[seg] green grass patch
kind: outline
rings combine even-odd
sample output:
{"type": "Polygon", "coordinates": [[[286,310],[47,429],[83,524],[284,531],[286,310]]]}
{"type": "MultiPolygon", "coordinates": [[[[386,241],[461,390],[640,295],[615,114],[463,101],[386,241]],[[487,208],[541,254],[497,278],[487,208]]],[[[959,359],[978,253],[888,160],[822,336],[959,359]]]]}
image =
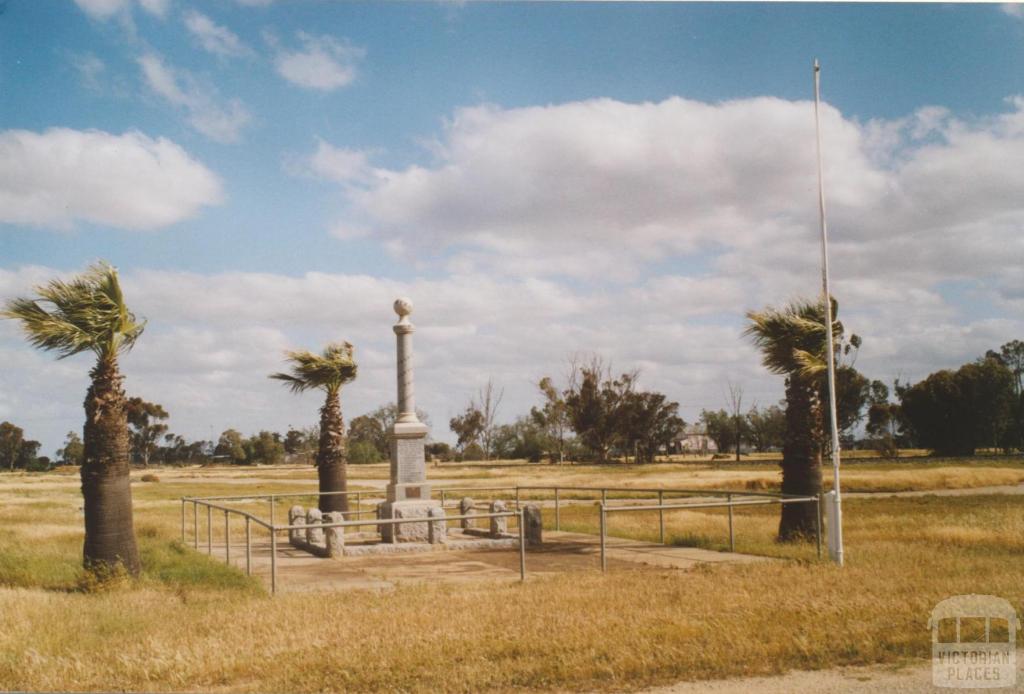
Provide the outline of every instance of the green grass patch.
{"type": "Polygon", "coordinates": [[[81,534],[68,533],[63,535],[47,538],[44,542],[30,543],[0,541],[0,586],[29,588],[36,587],[52,590],[73,590],[82,578],[81,534]]]}
{"type": "Polygon", "coordinates": [[[219,590],[243,591],[255,593],[265,592],[256,578],[246,576],[244,572],[186,547],[178,540],[140,537],[140,555],[143,565],[143,578],[174,588],[199,588],[219,590]]]}

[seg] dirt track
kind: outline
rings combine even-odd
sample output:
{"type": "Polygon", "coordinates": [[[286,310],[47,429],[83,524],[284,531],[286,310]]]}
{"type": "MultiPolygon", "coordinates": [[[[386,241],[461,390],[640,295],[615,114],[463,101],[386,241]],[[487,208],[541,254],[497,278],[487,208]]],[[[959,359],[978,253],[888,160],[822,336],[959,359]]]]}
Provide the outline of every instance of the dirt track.
{"type": "MultiPolygon", "coordinates": [[[[646,690],[646,694],[748,694],[753,691],[762,694],[791,694],[795,692],[814,692],[818,694],[848,694],[872,692],[884,692],[894,694],[913,694],[951,691],[937,688],[932,685],[931,661],[900,668],[889,666],[848,667],[816,671],[800,671],[772,677],[758,677],[712,681],[687,682],[646,690]]],[[[995,691],[1010,691],[1005,688],[995,691]]],[[[1024,680],[1020,675],[1017,682],[1024,680]]]]}

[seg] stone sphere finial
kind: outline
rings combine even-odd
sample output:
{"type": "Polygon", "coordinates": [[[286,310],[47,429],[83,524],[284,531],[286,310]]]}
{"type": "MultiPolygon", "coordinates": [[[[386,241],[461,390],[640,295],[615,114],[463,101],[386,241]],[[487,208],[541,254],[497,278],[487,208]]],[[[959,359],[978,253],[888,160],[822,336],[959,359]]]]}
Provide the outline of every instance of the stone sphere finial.
{"type": "Polygon", "coordinates": [[[413,305],[410,299],[404,297],[396,299],[393,306],[395,313],[402,318],[404,318],[412,313],[413,309],[413,305]]]}

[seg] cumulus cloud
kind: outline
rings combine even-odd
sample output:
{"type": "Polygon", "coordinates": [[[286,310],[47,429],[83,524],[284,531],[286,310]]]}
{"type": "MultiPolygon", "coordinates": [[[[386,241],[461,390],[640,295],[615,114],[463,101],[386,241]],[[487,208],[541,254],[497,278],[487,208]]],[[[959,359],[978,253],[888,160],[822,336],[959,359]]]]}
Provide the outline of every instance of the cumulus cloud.
{"type": "Polygon", "coordinates": [[[315,36],[301,31],[296,33],[302,48],[291,50],[280,47],[274,60],[276,71],[288,81],[301,87],[322,91],[332,91],[350,84],[356,79],[358,62],[365,56],[365,50],[352,45],[346,40],[340,40],[330,36],[315,36]]]}
{"type": "MultiPolygon", "coordinates": [[[[297,277],[268,273],[229,272],[211,275],[149,270],[123,270],[122,281],[130,307],[149,321],[146,334],[123,362],[129,392],[163,403],[172,414],[172,429],[200,438],[233,425],[246,431],[315,422],[317,398],[294,398],[265,376],[282,367],[283,349],[299,347],[320,348],[328,340],[347,339],[355,343],[361,367],[359,381],[345,389],[345,408],[353,416],[394,398],[394,347],[392,302],[398,295],[414,297],[420,403],[439,424],[435,436],[449,437],[443,423],[465,405],[465,399],[490,375],[507,387],[508,418],[527,410],[536,400],[536,381],[545,374],[562,377],[570,353],[596,348],[624,369],[646,361],[659,366],[648,373],[648,385],[665,387],[693,400],[691,384],[713,379],[712,371],[686,372],[678,367],[749,354],[732,327],[713,327],[686,336],[683,329],[667,332],[662,309],[670,307],[692,315],[702,314],[701,296],[660,283],[629,294],[586,294],[540,279],[503,280],[480,275],[399,281],[362,275],[310,273],[297,277]],[[663,302],[650,307],[651,295],[661,296],[663,302]],[[663,333],[672,343],[653,338],[663,333]]],[[[8,321],[0,325],[0,356],[17,354],[35,388],[15,388],[16,407],[24,403],[20,392],[38,391],[45,382],[52,398],[67,401],[65,414],[33,425],[49,429],[32,435],[58,437],[75,426],[84,381],[73,365],[84,373],[89,367],[83,358],[61,363],[72,368],[63,382],[47,381],[48,357],[35,355],[8,321]]],[[[28,267],[0,273],[0,297],[24,294],[34,285],[62,273],[48,268],[28,267]]]]}
{"type": "Polygon", "coordinates": [[[249,112],[239,99],[222,100],[211,86],[205,85],[186,71],[175,69],[167,64],[157,55],[151,53],[142,56],[138,61],[147,84],[152,91],[173,105],[184,110],[187,114],[189,124],[196,130],[212,140],[223,143],[232,143],[239,141],[243,128],[252,120],[249,112]]]}
{"type": "MultiPolygon", "coordinates": [[[[349,193],[354,212],[385,237],[402,236],[409,229],[416,229],[416,242],[427,248],[451,248],[521,259],[528,272],[545,270],[535,260],[556,257],[572,258],[569,249],[598,248],[611,263],[624,266],[674,253],[689,253],[721,244],[731,246],[807,223],[814,211],[805,201],[814,185],[814,151],[801,143],[813,143],[813,120],[807,117],[808,104],[768,98],[709,104],[675,98],[659,103],[630,104],[604,99],[553,106],[512,109],[482,106],[458,110],[435,145],[436,164],[379,172],[375,184],[349,193]]],[[[837,205],[862,205],[885,194],[887,181],[859,147],[859,129],[828,107],[824,113],[831,132],[830,144],[839,155],[830,168],[832,197],[837,205]]],[[[569,274],[585,274],[588,266],[569,262],[563,268],[569,274]]],[[[597,273],[610,264],[592,257],[597,273]]],[[[545,271],[558,273],[557,262],[545,271]]]]}
{"type": "Polygon", "coordinates": [[[190,10],[182,17],[186,27],[204,50],[216,55],[228,57],[244,57],[252,54],[252,50],[242,42],[240,38],[226,27],[217,24],[207,16],[195,10],[190,10]]]}
{"type": "MultiPolygon", "coordinates": [[[[643,366],[643,383],[681,402],[684,417],[693,421],[702,408],[722,406],[725,379],[742,382],[750,399],[766,405],[781,396],[781,380],[764,372],[752,346],[741,338],[744,311],[816,293],[820,287],[812,104],[763,97],[711,104],[681,99],[633,105],[606,99],[521,109],[480,106],[457,111],[430,146],[430,163],[391,168],[373,166],[371,153],[319,140],[312,154],[285,162],[288,171],[337,183],[348,210],[331,232],[344,240],[368,235],[393,253],[433,259],[429,277],[404,281],[361,275],[226,272],[212,275],[135,269],[123,276],[133,307],[150,319],[150,330],[126,364],[132,388],[168,406],[177,430],[203,438],[231,425],[248,431],[314,422],[316,401],[289,396],[264,377],[281,366],[280,349],[342,339],[354,341],[361,363],[360,379],[346,390],[346,410],[356,415],[394,397],[392,299],[408,294],[416,303],[419,398],[446,437],[444,423],[489,375],[506,387],[507,419],[535,405],[538,377],[562,375],[569,353],[596,350],[622,369],[643,366]]],[[[934,106],[892,121],[857,122],[826,105],[823,122],[834,286],[845,325],[865,339],[857,364],[870,378],[916,380],[939,368],[954,367],[1024,333],[1019,258],[1024,257],[1024,168],[1024,100],[1011,97],[1003,114],[968,121],[934,106]]],[[[0,275],[0,293],[19,288],[48,270],[33,268],[0,275]]],[[[0,359],[28,349],[0,325],[0,359]]],[[[43,361],[26,361],[38,383],[47,383],[43,361]]],[[[164,85],[171,99],[184,90],[174,78],[164,85]]]]}
{"type": "Polygon", "coordinates": [[[318,137],[316,150],[309,156],[289,156],[285,158],[284,165],[285,171],[294,176],[309,176],[345,185],[363,184],[371,182],[377,175],[369,160],[371,155],[369,151],[334,146],[318,137]]]}
{"type": "MultiPolygon", "coordinates": [[[[490,376],[506,388],[505,421],[527,411],[537,400],[536,382],[546,374],[562,380],[571,354],[596,350],[623,371],[641,365],[643,386],[663,391],[681,403],[684,417],[693,422],[702,408],[724,406],[722,387],[728,378],[743,383],[749,397],[765,405],[781,397],[781,380],[764,372],[752,346],[741,337],[743,311],[762,302],[742,280],[719,277],[652,277],[624,289],[569,287],[557,281],[472,274],[400,281],[369,276],[311,272],[297,277],[272,273],[226,272],[213,275],[128,268],[121,275],[130,307],[149,321],[146,333],[123,363],[129,392],[164,404],[172,415],[171,430],[205,439],[230,426],[246,431],[308,425],[316,420],[317,397],[293,397],[265,376],[283,367],[283,349],[318,348],[330,340],[346,339],[355,343],[361,376],[344,393],[344,409],[353,417],[394,398],[394,347],[392,302],[396,296],[412,296],[415,306],[418,402],[433,416],[435,437],[449,438],[445,422],[460,410],[476,388],[490,376]]],[[[959,321],[936,294],[924,290],[911,297],[882,293],[870,283],[844,288],[843,320],[866,339],[858,364],[869,376],[889,380],[898,375],[919,379],[930,370],[970,360],[1024,330],[1021,319],[959,321]],[[868,298],[876,307],[851,313],[846,308],[868,298]]],[[[80,401],[89,364],[85,358],[60,362],[56,371],[50,357],[33,353],[9,321],[0,322],[0,358],[19,367],[8,408],[31,414],[30,435],[57,443],[68,429],[80,427],[80,401]]],[[[60,272],[46,267],[0,270],[0,297],[19,295],[60,272]]]]}
{"type": "Polygon", "coordinates": [[[24,130],[0,131],[0,222],[69,230],[79,221],[133,230],[150,230],[168,226],[193,216],[204,206],[219,203],[223,194],[218,177],[174,142],[163,138],[153,139],[135,131],[117,135],[104,132],[54,128],[40,133],[24,130]]]}
{"type": "MultiPolygon", "coordinates": [[[[488,105],[458,110],[430,146],[433,162],[394,169],[375,168],[352,186],[347,171],[365,171],[365,161],[337,170],[349,208],[346,228],[366,229],[396,252],[447,259],[449,271],[629,281],[654,268],[685,267],[698,257],[710,272],[740,279],[775,301],[806,290],[818,264],[815,156],[811,104],[766,97],[710,104],[672,97],[662,102],[633,104],[604,99],[510,110],[488,105]]],[[[1012,97],[1004,114],[968,122],[939,107],[926,107],[900,120],[859,123],[827,105],[823,109],[825,168],[835,272],[909,289],[1003,270],[1024,254],[1024,198],[1024,169],[1014,163],[1024,159],[1024,99],[1012,97]]]]}

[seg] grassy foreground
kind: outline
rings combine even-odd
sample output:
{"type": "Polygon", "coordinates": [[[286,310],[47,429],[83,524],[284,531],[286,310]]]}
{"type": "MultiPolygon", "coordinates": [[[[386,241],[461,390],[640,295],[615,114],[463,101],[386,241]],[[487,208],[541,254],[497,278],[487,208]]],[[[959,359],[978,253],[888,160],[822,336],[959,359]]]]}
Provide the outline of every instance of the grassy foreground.
{"type": "MultiPolygon", "coordinates": [[[[390,591],[284,595],[273,599],[243,576],[177,545],[179,482],[160,472],[163,482],[135,485],[137,521],[147,574],[141,581],[94,593],[80,580],[81,504],[75,478],[0,477],[0,622],[0,690],[187,690],[274,691],[559,689],[634,688],[667,682],[923,658],[929,654],[928,613],[935,602],[957,593],[992,593],[1024,608],[1024,496],[1001,496],[852,499],[845,505],[848,566],[841,570],[814,559],[813,546],[779,547],[772,540],[778,509],[746,509],[736,515],[737,550],[795,558],[791,561],[743,566],[720,566],[688,572],[650,570],[580,573],[532,579],[523,585],[485,583],[409,586],[390,591]]],[[[677,512],[667,518],[670,541],[714,547],[725,545],[725,519],[722,513],[677,512]]],[[[614,515],[610,527],[613,534],[653,538],[657,527],[655,513],[614,515]]],[[[563,528],[591,529],[594,509],[582,505],[562,509],[563,528]]]]}

